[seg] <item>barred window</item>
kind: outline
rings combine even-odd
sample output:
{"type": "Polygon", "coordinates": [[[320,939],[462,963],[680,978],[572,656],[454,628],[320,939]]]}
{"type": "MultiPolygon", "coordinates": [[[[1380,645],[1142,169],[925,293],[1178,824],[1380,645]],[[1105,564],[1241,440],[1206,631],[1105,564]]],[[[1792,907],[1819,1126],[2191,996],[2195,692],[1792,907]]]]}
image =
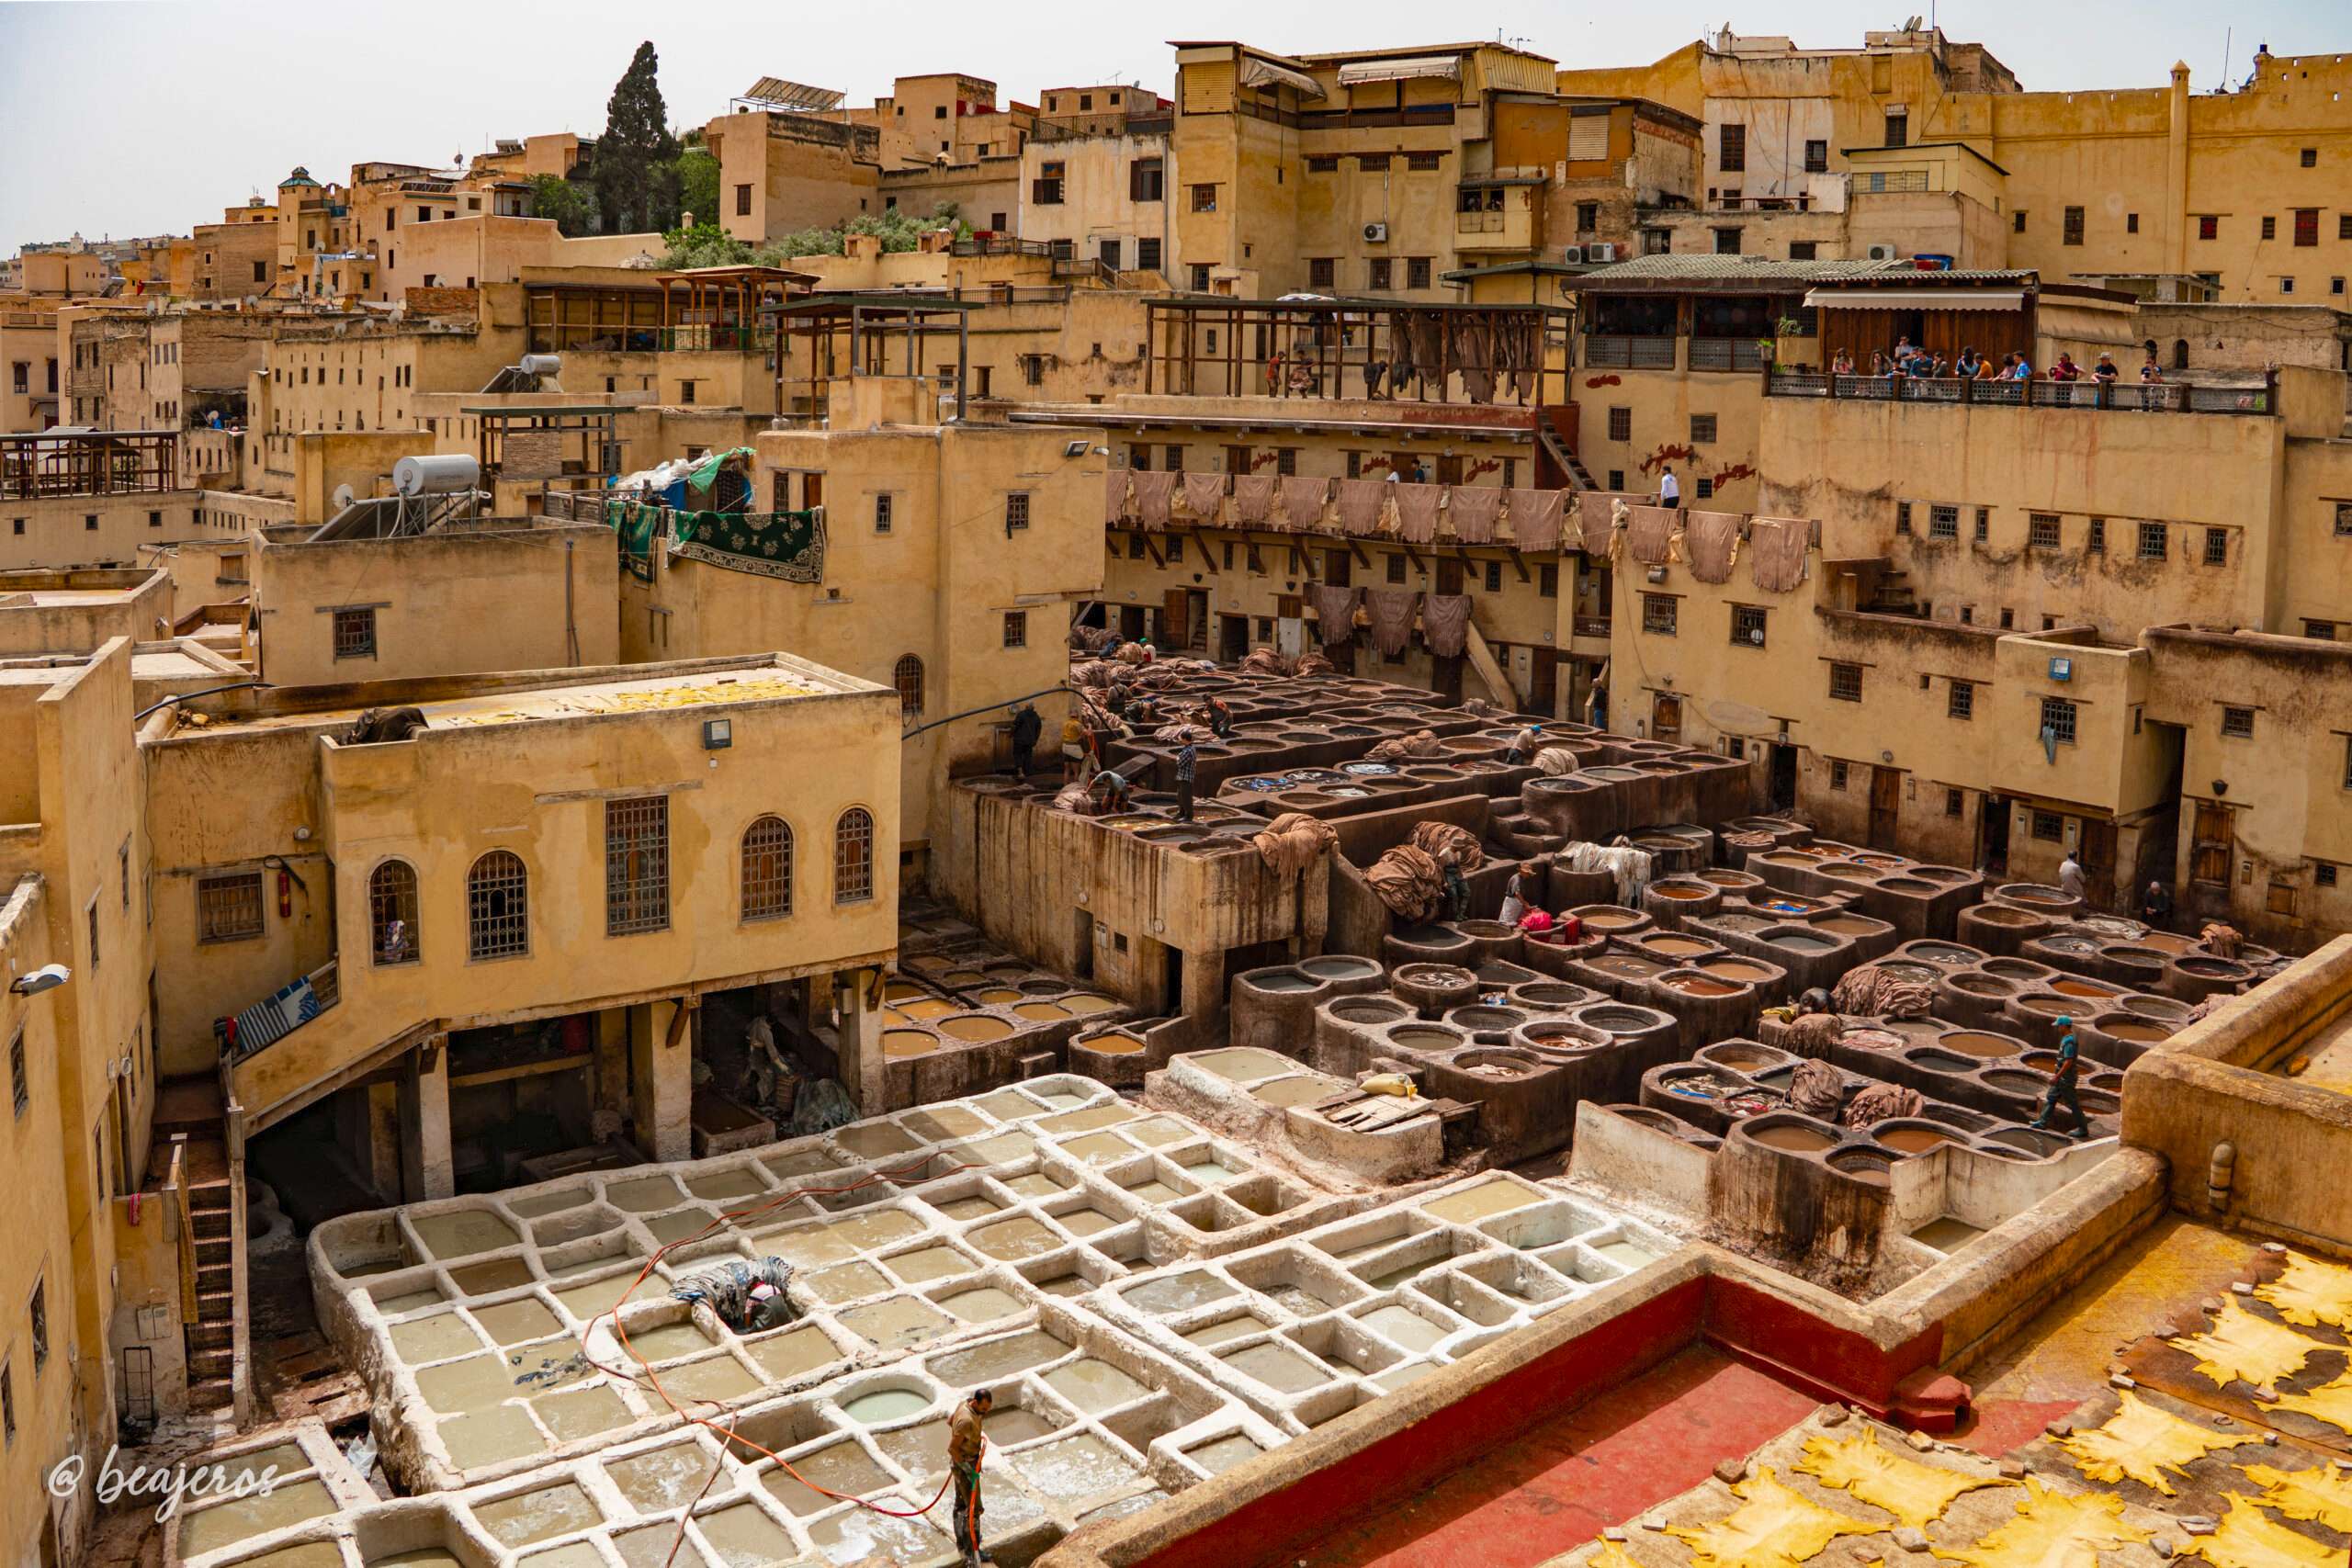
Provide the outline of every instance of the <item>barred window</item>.
{"type": "Polygon", "coordinates": [[[1718,416],[1713,413],[1690,415],[1690,440],[1692,445],[1714,444],[1717,440],[1718,416]]]}
{"type": "Polygon", "coordinates": [[[887,534],[892,531],[894,517],[894,496],[889,493],[879,493],[875,496],[875,512],[874,531],[878,534],[887,534]]]}
{"type": "Polygon", "coordinates": [[[468,877],[469,949],[471,960],[485,960],[528,953],[527,870],[520,858],[511,852],[498,849],[482,855],[470,869],[468,877]]]}
{"type": "Polygon", "coordinates": [[[1007,530],[1026,529],[1030,525],[1030,496],[1028,492],[1013,491],[1007,494],[1005,518],[1007,530]]]}
{"type": "Polygon", "coordinates": [[[2041,728],[2058,742],[2071,744],[2075,742],[2077,736],[2077,705],[2071,700],[2045,696],[2041,701],[2041,728]]]}
{"type": "Polygon", "coordinates": [[[2038,549],[2056,549],[2061,546],[2061,522],[2059,516],[2044,513],[2034,513],[2030,516],[2028,547],[2038,549]]]}
{"type": "Polygon", "coordinates": [[[1002,646],[1006,648],[1019,648],[1026,646],[1026,612],[1015,611],[1003,613],[1002,646]]]}
{"type": "Polygon", "coordinates": [[[45,1279],[36,1280],[29,1303],[30,1336],[36,1375],[45,1366],[50,1351],[46,1307],[45,1279]]]}
{"type": "Polygon", "coordinates": [[[1832,662],[1829,667],[1828,695],[1833,700],[1860,702],[1862,690],[1862,668],[1856,663],[1832,662]]]}
{"type": "Polygon", "coordinates": [[[761,816],[746,830],[742,838],[741,880],[741,919],[746,921],[780,918],[791,914],[793,867],[793,840],[789,826],[775,815],[761,816]]]}
{"type": "Polygon", "coordinates": [[[2255,732],[2255,710],[2249,707],[2238,706],[2223,706],[2220,730],[2224,737],[2252,739],[2255,732]]]}
{"type": "Polygon", "coordinates": [[[1762,648],[1766,642],[1767,610],[1759,607],[1735,605],[1731,607],[1731,639],[1735,644],[1762,648]]]}
{"type": "Polygon", "coordinates": [[[1964,720],[1973,719],[1973,682],[1955,680],[1950,682],[1948,704],[1948,716],[1964,720]]]}
{"type": "Polygon", "coordinates": [[[836,829],[834,880],[834,901],[837,905],[869,901],[873,897],[873,820],[869,812],[861,807],[852,807],[838,818],[836,829]]]}
{"type": "Polygon", "coordinates": [[[197,886],[198,942],[205,943],[249,940],[264,934],[262,876],[258,871],[198,878],[197,886]]]}
{"type": "Polygon", "coordinates": [[[2055,842],[2063,839],[2063,817],[2057,812],[2036,810],[2031,815],[2031,836],[2038,840],[2055,842]]]}
{"type": "Polygon", "coordinates": [[[413,867],[404,861],[393,859],[378,865],[369,875],[368,889],[370,942],[373,964],[382,966],[413,964],[420,958],[417,922],[418,881],[413,867]]]}
{"type": "Polygon", "coordinates": [[[376,611],[371,607],[337,609],[333,612],[333,655],[337,660],[375,658],[377,651],[376,630],[376,611]]]}
{"type": "Polygon", "coordinates": [[[20,1118],[29,1107],[28,1069],[23,1032],[21,1027],[13,1038],[9,1052],[9,1066],[14,1113],[20,1118]]]}
{"type": "Polygon", "coordinates": [[[1402,584],[1408,581],[1407,559],[1401,553],[1388,553],[1385,558],[1385,568],[1386,581],[1392,584],[1402,584]]]}
{"type": "Polygon", "coordinates": [[[1959,508],[1955,505],[1931,504],[1929,511],[1929,537],[1942,539],[1956,539],[1958,535],[1959,508]]]}
{"type": "Polygon", "coordinates": [[[1644,594],[1642,598],[1643,615],[1643,630],[1646,633],[1664,636],[1673,636],[1677,633],[1679,604],[1675,598],[1666,595],[1644,594]]]}
{"type": "Polygon", "coordinates": [[[1975,509],[1973,525],[1973,537],[1976,542],[1986,542],[1989,537],[1989,508],[1980,506],[1975,509]]]}
{"type": "Polygon", "coordinates": [[[1948,787],[1946,792],[1945,813],[1948,818],[1962,818],[1964,814],[1964,793],[1961,788],[1948,787]]]}
{"type": "Polygon", "coordinates": [[[668,817],[666,795],[606,801],[605,806],[607,857],[607,931],[609,936],[663,930],[670,924],[668,817]]]}
{"type": "Polygon", "coordinates": [[[918,715],[922,711],[924,697],[923,682],[924,675],[923,665],[919,657],[910,653],[899,657],[894,668],[894,684],[899,697],[902,715],[918,715]]]}
{"type": "Polygon", "coordinates": [[[2209,565],[2226,565],[2228,558],[2228,536],[2225,528],[2210,527],[2205,530],[2203,561],[2209,565]]]}
{"type": "Polygon", "coordinates": [[[2093,517],[2088,520],[2085,548],[2086,554],[2104,554],[2106,546],[2106,518],[2093,517]]]}
{"type": "Polygon", "coordinates": [[[1894,532],[1899,536],[1907,536],[1913,533],[1913,503],[1907,501],[1897,501],[1895,508],[1894,532]]]}
{"type": "Polygon", "coordinates": [[[1608,438],[1612,441],[1623,442],[1632,440],[1631,423],[1633,415],[1630,407],[1612,407],[1608,410],[1608,438]]]}
{"type": "Polygon", "coordinates": [[[1832,760],[1829,769],[1829,788],[1834,791],[1843,792],[1848,788],[1849,777],[1849,765],[1846,761],[1832,760]]]}
{"type": "Polygon", "coordinates": [[[2160,522],[2143,522],[2139,525],[2137,552],[2141,559],[2159,559],[2166,558],[2168,552],[2166,525],[2160,522]]]}

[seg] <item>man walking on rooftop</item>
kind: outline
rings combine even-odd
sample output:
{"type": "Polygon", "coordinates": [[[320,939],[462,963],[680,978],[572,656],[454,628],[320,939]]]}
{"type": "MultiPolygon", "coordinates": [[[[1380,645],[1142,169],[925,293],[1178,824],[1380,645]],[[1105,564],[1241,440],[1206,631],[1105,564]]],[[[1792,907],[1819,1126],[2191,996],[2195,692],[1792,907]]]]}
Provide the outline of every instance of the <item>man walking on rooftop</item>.
{"type": "Polygon", "coordinates": [[[1194,795],[1197,752],[1193,743],[1188,739],[1177,753],[1175,763],[1175,775],[1178,791],[1178,820],[1188,823],[1193,820],[1194,795]]]}
{"type": "Polygon", "coordinates": [[[1679,510],[1680,506],[1680,491],[1679,480],[1671,467],[1668,466],[1662,470],[1659,487],[1659,505],[1665,509],[1679,510]]]}
{"type": "Polygon", "coordinates": [[[2064,1032],[2059,1046],[2058,1059],[2039,1115],[2029,1125],[2036,1129],[2046,1129],[2062,1100],[2073,1117],[2075,1129],[2071,1135],[2079,1140],[2089,1135],[2089,1123],[2080,1106],[2077,1091],[2080,1065],[2079,1045],[2071,1017],[2061,1016],[2056,1022],[2064,1032]]]}

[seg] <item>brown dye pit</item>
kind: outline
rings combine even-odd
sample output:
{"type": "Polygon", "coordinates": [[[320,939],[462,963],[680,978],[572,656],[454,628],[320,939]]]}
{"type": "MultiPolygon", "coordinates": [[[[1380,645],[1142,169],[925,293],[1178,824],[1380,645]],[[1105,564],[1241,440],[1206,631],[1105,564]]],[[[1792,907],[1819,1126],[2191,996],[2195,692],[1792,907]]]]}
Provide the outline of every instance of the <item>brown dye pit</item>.
{"type": "Polygon", "coordinates": [[[989,1042],[1003,1038],[1012,1032],[1012,1026],[1002,1020],[975,1015],[967,1015],[941,1021],[940,1029],[960,1039],[977,1042],[989,1042]]]}
{"type": "Polygon", "coordinates": [[[1832,1147],[1836,1140],[1811,1128],[1796,1124],[1782,1123],[1749,1129],[1749,1136],[1755,1141],[1772,1148],[1793,1152],[1816,1152],[1832,1147]]]}
{"type": "Polygon", "coordinates": [[[1718,1049],[1712,1054],[1710,1060],[1724,1066],[1745,1073],[1773,1065],[1774,1059],[1758,1054],[1734,1049],[1718,1049]]]}
{"type": "Polygon", "coordinates": [[[1761,965],[1737,958],[1702,961],[1698,966],[1723,977],[1736,981],[1760,981],[1769,978],[1770,971],[1761,965]]]}
{"type": "Polygon", "coordinates": [[[1018,1017],[1033,1021],[1048,1021],[1069,1018],[1072,1015],[1064,1008],[1053,1002],[1031,1002],[1015,1007],[1013,1010],[1018,1017]]]}
{"type": "Polygon", "coordinates": [[[1637,914],[1619,912],[1597,912],[1581,917],[1588,927],[1600,930],[1619,930],[1638,923],[1640,918],[1637,914]]]}
{"type": "Polygon", "coordinates": [[[1652,890],[1659,897],[1681,900],[1703,898],[1709,895],[1710,890],[1706,888],[1683,886],[1668,884],[1661,884],[1654,886],[1652,890]]]}
{"type": "Polygon", "coordinates": [[[1887,1147],[1907,1155],[1923,1153],[1940,1145],[1953,1141],[1950,1134],[1933,1129],[1916,1127],[1901,1127],[1888,1130],[1876,1135],[1878,1142],[1887,1147]]]}
{"type": "Polygon", "coordinates": [[[1938,1044],[1979,1058],[1997,1058],[2016,1055],[2020,1048],[2018,1042],[1987,1032],[1964,1031],[1948,1032],[1938,1036],[1938,1044]]]}
{"type": "Polygon", "coordinates": [[[1842,935],[1863,935],[1871,933],[1880,929],[1880,923],[1862,918],[1849,916],[1833,916],[1812,922],[1821,930],[1842,935]]]}
{"type": "Polygon", "coordinates": [[[1665,965],[1638,956],[1624,954],[1605,954],[1590,961],[1594,967],[1608,973],[1640,978],[1649,978],[1664,972],[1665,965]]]}
{"type": "Polygon", "coordinates": [[[2111,997],[2121,994],[2120,988],[2092,981],[2075,978],[2060,978],[2051,981],[2052,989],[2068,996],[2093,998],[2111,997]]]}
{"type": "Polygon", "coordinates": [[[1091,1036],[1077,1043],[1085,1048],[1102,1054],[1122,1055],[1138,1053],[1142,1048],[1141,1042],[1129,1036],[1112,1034],[1091,1036]]]}
{"type": "Polygon", "coordinates": [[[1701,997],[1719,997],[1736,994],[1741,987],[1724,981],[1685,976],[1668,979],[1663,983],[1682,993],[1701,997]]]}
{"type": "Polygon", "coordinates": [[[2118,1039],[2138,1043],[2154,1043],[2169,1038],[2172,1032],[2160,1024],[2131,1021],[2122,1020],[2101,1021],[2097,1026],[2101,1032],[2118,1039]]]}
{"type": "Polygon", "coordinates": [[[2031,997],[2021,999],[2019,1005],[2029,1011],[2046,1016],[2059,1016],[2068,1014],[2072,1010],[2072,1005],[2062,997],[2031,997]]]}
{"type": "Polygon", "coordinates": [[[1676,955],[1695,955],[1711,951],[1713,944],[1690,937],[1670,934],[1645,939],[1641,944],[1649,951],[1676,955]]]}
{"type": "Polygon", "coordinates": [[[882,1048],[886,1058],[901,1059],[930,1054],[937,1050],[940,1043],[936,1037],[925,1032],[904,1030],[884,1031],[881,1036],[882,1048]]]}

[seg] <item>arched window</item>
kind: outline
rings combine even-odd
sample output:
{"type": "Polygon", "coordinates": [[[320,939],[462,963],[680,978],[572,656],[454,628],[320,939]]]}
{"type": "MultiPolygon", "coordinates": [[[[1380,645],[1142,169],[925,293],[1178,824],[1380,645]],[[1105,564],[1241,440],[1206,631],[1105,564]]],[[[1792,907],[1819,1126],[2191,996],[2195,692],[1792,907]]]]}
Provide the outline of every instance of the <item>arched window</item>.
{"type": "Polygon", "coordinates": [[[497,849],[481,856],[469,870],[468,880],[469,958],[479,960],[522,954],[528,953],[527,900],[527,872],[520,857],[510,852],[497,849]]]}
{"type": "Polygon", "coordinates": [[[2189,366],[2188,346],[2185,339],[2176,340],[2173,348],[2173,368],[2177,370],[2186,370],[2189,366]]]}
{"type": "Polygon", "coordinates": [[[924,671],[922,660],[916,655],[907,654],[898,659],[894,671],[894,683],[899,696],[903,715],[918,715],[922,711],[924,698],[923,684],[924,671]]]}
{"type": "Polygon", "coordinates": [[[379,966],[417,963],[419,956],[417,920],[417,879],[413,868],[403,860],[388,860],[373,869],[368,880],[368,904],[372,962],[379,966]]]}
{"type": "Polygon", "coordinates": [[[742,838],[741,877],[741,919],[746,921],[779,918],[791,914],[793,871],[793,841],[790,829],[779,817],[763,816],[748,827],[742,838]]]}
{"type": "Polygon", "coordinates": [[[873,822],[869,812],[854,807],[842,814],[837,822],[836,832],[834,886],[836,905],[869,901],[873,896],[873,822]]]}

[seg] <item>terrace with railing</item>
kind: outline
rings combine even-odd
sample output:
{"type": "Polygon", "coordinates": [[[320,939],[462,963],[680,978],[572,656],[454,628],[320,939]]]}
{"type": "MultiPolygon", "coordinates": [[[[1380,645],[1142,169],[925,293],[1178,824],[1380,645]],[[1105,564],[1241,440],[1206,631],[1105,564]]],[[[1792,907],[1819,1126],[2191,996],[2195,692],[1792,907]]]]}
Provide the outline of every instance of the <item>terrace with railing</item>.
{"type": "Polygon", "coordinates": [[[2088,378],[2068,382],[2039,378],[2024,380],[1875,376],[1774,367],[1768,374],[1767,395],[1838,400],[1909,402],[2135,412],[2267,415],[2279,411],[2276,372],[2223,381],[2105,382],[2088,378]]]}

